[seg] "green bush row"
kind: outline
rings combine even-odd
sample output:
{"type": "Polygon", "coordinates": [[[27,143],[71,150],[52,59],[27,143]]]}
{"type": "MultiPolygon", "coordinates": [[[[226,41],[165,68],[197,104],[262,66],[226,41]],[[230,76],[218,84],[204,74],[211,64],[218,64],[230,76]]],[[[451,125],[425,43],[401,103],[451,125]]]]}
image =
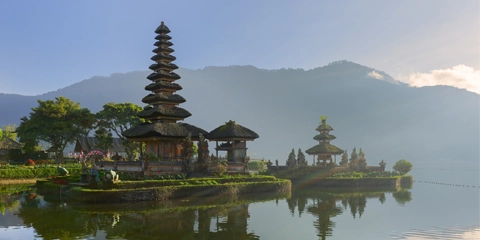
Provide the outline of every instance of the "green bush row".
{"type": "Polygon", "coordinates": [[[265,182],[246,182],[217,185],[192,185],[170,186],[135,189],[116,189],[108,190],[88,189],[77,187],[71,189],[69,198],[85,202],[106,202],[104,203],[117,202],[146,201],[157,201],[194,196],[200,197],[211,196],[234,196],[238,194],[242,194],[268,192],[289,192],[291,188],[291,182],[288,180],[277,180],[279,181],[265,182]]]}
{"type": "Polygon", "coordinates": [[[377,178],[394,177],[401,176],[403,175],[399,173],[394,171],[392,172],[388,171],[378,172],[356,172],[352,171],[350,172],[343,172],[334,174],[330,177],[337,178],[377,178]]]}
{"type": "Polygon", "coordinates": [[[136,189],[140,188],[161,187],[168,186],[191,185],[200,185],[204,184],[209,185],[213,185],[210,183],[221,184],[226,184],[242,182],[242,183],[257,182],[269,182],[276,181],[276,178],[272,176],[252,176],[254,177],[221,178],[201,178],[195,179],[169,180],[155,180],[133,181],[122,181],[114,184],[111,188],[120,189],[136,189]]]}
{"type": "MultiPolygon", "coordinates": [[[[0,168],[0,179],[11,179],[34,178],[42,178],[47,177],[53,175],[58,175],[57,168],[53,166],[46,167],[42,166],[32,166],[28,167],[20,167],[0,168]]],[[[79,166],[67,168],[65,168],[69,171],[70,175],[76,175],[81,173],[81,167],[79,166]]]]}

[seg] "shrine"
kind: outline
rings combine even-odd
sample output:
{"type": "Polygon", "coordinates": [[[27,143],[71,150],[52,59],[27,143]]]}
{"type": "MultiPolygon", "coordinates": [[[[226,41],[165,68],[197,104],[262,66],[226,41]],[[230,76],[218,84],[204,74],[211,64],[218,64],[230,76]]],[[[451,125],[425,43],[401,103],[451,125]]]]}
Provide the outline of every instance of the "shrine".
{"type": "Polygon", "coordinates": [[[327,163],[334,166],[336,162],[336,155],[344,154],[344,150],[341,149],[331,144],[330,145],[330,141],[336,139],[335,135],[331,135],[328,133],[334,129],[326,123],[327,117],[322,116],[320,125],[315,130],[321,132],[313,138],[319,142],[319,144],[305,151],[308,155],[313,155],[315,162],[315,156],[317,156],[317,161],[316,165],[326,167],[327,163]],[[334,157],[334,161],[332,161],[332,154],[334,157]]]}
{"type": "Polygon", "coordinates": [[[176,58],[170,54],[175,51],[170,47],[173,45],[169,40],[172,38],[167,34],[171,32],[168,27],[162,22],[155,32],[157,35],[155,44],[156,48],[152,51],[156,54],[150,59],[156,62],[149,67],[154,72],[146,78],[153,82],[146,86],[145,90],[152,92],[144,97],[141,101],[150,105],[137,115],[144,119],[145,123],[140,124],[121,133],[130,140],[147,144],[145,155],[157,157],[161,160],[178,161],[182,160],[182,141],[191,133],[191,140],[198,140],[200,134],[207,135],[206,131],[200,128],[190,124],[176,122],[183,120],[191,115],[191,113],[177,105],[186,102],[185,98],[175,93],[183,88],[178,84],[174,82],[181,77],[173,71],[179,67],[172,63],[176,58]]]}

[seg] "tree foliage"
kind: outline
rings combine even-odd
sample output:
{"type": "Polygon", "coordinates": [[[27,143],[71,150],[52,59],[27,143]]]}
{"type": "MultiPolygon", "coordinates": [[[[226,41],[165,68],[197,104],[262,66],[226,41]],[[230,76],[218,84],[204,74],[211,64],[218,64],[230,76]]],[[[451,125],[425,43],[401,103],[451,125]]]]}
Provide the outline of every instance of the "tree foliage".
{"type": "Polygon", "coordinates": [[[400,159],[402,160],[397,161],[393,167],[394,170],[397,171],[402,174],[405,174],[412,170],[413,164],[404,159],[400,159]]]}
{"type": "MultiPolygon", "coordinates": [[[[78,127],[80,131],[79,135],[84,136],[82,137],[88,138],[89,135],[91,130],[92,130],[97,126],[95,125],[97,121],[95,114],[91,113],[90,109],[84,108],[83,108],[79,110],[79,117],[76,121],[75,123],[77,127],[78,127]]],[[[89,144],[87,140],[85,144],[89,144]]],[[[88,146],[89,149],[91,149],[91,146],[88,146]]]]}
{"type": "Polygon", "coordinates": [[[111,131],[103,127],[100,127],[96,130],[94,135],[97,142],[97,147],[105,151],[107,151],[113,147],[113,137],[111,131]]]}
{"type": "Polygon", "coordinates": [[[302,152],[300,148],[299,148],[297,156],[297,166],[300,167],[304,167],[308,166],[308,163],[303,152],[302,152]]]}
{"type": "Polygon", "coordinates": [[[10,125],[5,125],[0,128],[0,141],[4,139],[5,138],[9,138],[13,140],[15,140],[17,139],[16,126],[15,124],[8,124],[10,125]]]}
{"type": "Polygon", "coordinates": [[[352,151],[349,164],[348,165],[350,168],[355,169],[355,167],[357,164],[358,160],[358,156],[356,151],[356,147],[354,147],[354,149],[352,151]]]}
{"type": "Polygon", "coordinates": [[[296,158],[295,156],[295,152],[293,148],[286,162],[286,164],[287,168],[291,169],[295,169],[297,166],[296,158]]]}
{"type": "Polygon", "coordinates": [[[61,96],[56,98],[53,100],[45,100],[47,101],[38,100],[38,107],[32,109],[32,111],[28,117],[21,118],[21,125],[16,129],[21,142],[25,143],[26,150],[34,150],[40,140],[49,143],[54,151],[57,161],[61,161],[65,147],[69,144],[73,143],[81,130],[77,124],[77,120],[80,119],[85,111],[80,108],[80,103],[76,103],[65,97],[61,96]]]}
{"type": "Polygon", "coordinates": [[[348,154],[346,149],[342,155],[341,161],[340,162],[340,166],[347,166],[348,164],[348,154]]]}
{"type": "Polygon", "coordinates": [[[132,103],[108,103],[103,106],[103,109],[96,114],[98,122],[97,124],[99,127],[103,127],[110,130],[116,134],[122,140],[122,144],[125,148],[125,150],[129,160],[133,160],[136,154],[139,150],[139,144],[136,143],[129,140],[121,134],[124,131],[141,123],[143,121],[136,115],[143,110],[141,107],[132,103]]]}

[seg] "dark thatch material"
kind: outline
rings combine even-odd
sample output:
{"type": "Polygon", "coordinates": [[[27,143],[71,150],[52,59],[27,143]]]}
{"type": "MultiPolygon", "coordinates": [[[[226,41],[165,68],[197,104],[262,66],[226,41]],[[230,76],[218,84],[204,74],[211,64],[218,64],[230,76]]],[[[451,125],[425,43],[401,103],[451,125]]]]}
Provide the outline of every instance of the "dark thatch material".
{"type": "MultiPolygon", "coordinates": [[[[154,43],[154,46],[160,47],[161,46],[171,46],[175,45],[171,42],[167,40],[162,40],[164,39],[157,41],[154,43]]],[[[159,36],[161,36],[160,34],[159,36]]]]}
{"type": "Polygon", "coordinates": [[[148,77],[147,75],[147,79],[154,81],[160,79],[172,80],[171,81],[177,80],[181,78],[178,74],[172,72],[162,71],[164,70],[160,70],[157,72],[151,73],[148,77]]]}
{"type": "Polygon", "coordinates": [[[333,135],[328,134],[324,133],[321,133],[317,135],[314,138],[314,140],[332,140],[337,138],[333,135]]]}
{"type": "Polygon", "coordinates": [[[259,138],[259,135],[253,131],[247,128],[235,123],[235,122],[230,120],[230,121],[221,126],[218,127],[209,133],[206,137],[207,139],[212,140],[226,140],[235,138],[238,139],[245,139],[245,140],[249,139],[253,140],[254,139],[259,138]]]}
{"type": "Polygon", "coordinates": [[[207,136],[207,132],[204,130],[195,126],[185,123],[160,123],[144,123],[131,128],[123,132],[122,135],[130,139],[135,138],[161,137],[174,138],[179,138],[179,139],[187,137],[190,132],[192,138],[198,139],[200,133],[207,136]]]}
{"type": "Polygon", "coordinates": [[[137,115],[138,117],[147,119],[161,117],[165,117],[179,119],[183,119],[188,117],[191,116],[191,113],[184,109],[179,107],[167,108],[162,107],[164,106],[158,105],[154,107],[150,107],[145,109],[137,115]]]}
{"type": "Polygon", "coordinates": [[[159,82],[152,83],[146,86],[145,89],[146,90],[151,91],[155,91],[161,89],[171,89],[177,91],[182,89],[182,88],[179,84],[166,82],[167,81],[157,81],[159,82]]]}
{"type": "Polygon", "coordinates": [[[178,69],[178,66],[172,63],[167,64],[162,62],[158,63],[157,63],[150,65],[149,69],[153,70],[154,71],[162,70],[171,71],[178,69]]]}
{"type": "Polygon", "coordinates": [[[160,54],[155,55],[151,57],[151,60],[156,61],[163,61],[170,62],[176,60],[176,57],[171,55],[167,55],[159,53],[160,54]]]}
{"type": "Polygon", "coordinates": [[[331,126],[326,123],[326,118],[324,119],[322,119],[322,121],[318,127],[317,126],[316,130],[321,132],[322,131],[331,131],[334,129],[331,126]]]}
{"type": "Polygon", "coordinates": [[[328,143],[322,143],[320,144],[315,146],[305,151],[307,154],[311,155],[326,154],[335,155],[339,155],[344,153],[344,150],[337,147],[328,143]]]}
{"type": "Polygon", "coordinates": [[[319,125],[316,129],[318,131],[331,131],[334,129],[331,126],[325,123],[323,123],[319,125]]]}
{"type": "Polygon", "coordinates": [[[7,137],[0,141],[0,149],[11,150],[17,150],[21,149],[22,145],[16,141],[10,138],[7,137]]]}
{"type": "Polygon", "coordinates": [[[155,49],[151,51],[155,53],[159,53],[170,54],[174,52],[175,51],[171,48],[167,47],[157,47],[159,48],[155,48],[155,49]]]}
{"type": "Polygon", "coordinates": [[[157,40],[170,40],[173,38],[168,35],[158,35],[154,38],[157,40]]]}
{"type": "Polygon", "coordinates": [[[142,102],[149,104],[154,105],[157,103],[165,102],[170,103],[181,103],[186,102],[185,98],[177,94],[173,94],[169,96],[166,95],[162,93],[159,93],[155,94],[150,94],[146,96],[142,99],[142,102]]]}
{"type": "Polygon", "coordinates": [[[155,30],[155,33],[159,34],[166,33],[170,33],[170,32],[169,28],[165,25],[163,21],[162,21],[160,26],[156,28],[158,29],[155,30]]]}
{"type": "MultiPolygon", "coordinates": [[[[89,137],[87,138],[83,136],[79,136],[77,139],[74,150],[74,152],[87,151],[89,151],[93,149],[100,149],[100,148],[97,147],[98,140],[94,137],[89,137]]],[[[125,152],[125,148],[122,144],[122,139],[118,138],[113,138],[112,145],[113,143],[112,148],[109,149],[110,151],[115,152],[125,152]]],[[[101,149],[102,151],[106,152],[106,149],[101,149]]]]}

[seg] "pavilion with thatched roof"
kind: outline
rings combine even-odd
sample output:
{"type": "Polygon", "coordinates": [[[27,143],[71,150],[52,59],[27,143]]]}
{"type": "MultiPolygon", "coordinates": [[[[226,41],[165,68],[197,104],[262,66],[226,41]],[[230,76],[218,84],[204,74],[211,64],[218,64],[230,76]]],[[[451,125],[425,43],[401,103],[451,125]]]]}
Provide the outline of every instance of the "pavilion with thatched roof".
{"type": "Polygon", "coordinates": [[[247,156],[247,150],[246,141],[252,141],[257,138],[259,138],[259,135],[253,131],[236,123],[230,120],[223,125],[218,127],[209,133],[206,138],[210,141],[216,141],[216,148],[215,146],[217,160],[218,158],[218,151],[227,151],[227,161],[230,163],[248,163],[249,159],[247,156]],[[219,141],[222,143],[219,145],[219,141]]]}
{"type": "Polygon", "coordinates": [[[167,34],[171,32],[168,27],[162,22],[160,26],[156,29],[155,33],[158,34],[154,39],[159,40],[153,44],[157,47],[152,51],[156,54],[150,59],[156,62],[149,67],[154,72],[146,78],[153,82],[146,86],[145,90],[152,92],[144,97],[141,101],[150,105],[137,115],[145,120],[145,123],[140,124],[129,129],[121,134],[130,140],[138,142],[142,142],[146,144],[146,153],[151,154],[164,160],[180,160],[182,157],[182,141],[191,133],[191,140],[198,140],[200,134],[207,135],[206,131],[193,125],[178,122],[192,115],[188,111],[177,106],[186,101],[183,97],[174,92],[183,89],[180,85],[174,82],[181,77],[172,71],[179,68],[171,62],[177,58],[170,54],[175,51],[170,47],[173,45],[169,40],[172,38],[167,34]]]}
{"type": "Polygon", "coordinates": [[[336,138],[334,135],[331,135],[328,133],[334,129],[326,123],[326,117],[322,116],[320,125],[315,129],[321,133],[314,137],[315,140],[319,141],[319,144],[312,147],[306,151],[306,154],[313,155],[315,163],[315,156],[317,156],[317,165],[322,166],[326,166],[328,160],[332,164],[332,154],[334,157],[334,161],[336,164],[336,155],[344,154],[344,150],[341,149],[331,144],[330,145],[330,141],[336,138]]]}
{"type": "Polygon", "coordinates": [[[13,152],[11,151],[16,151],[21,152],[21,150],[22,144],[10,138],[6,137],[1,141],[0,142],[0,160],[7,160],[9,153],[13,152]]]}

